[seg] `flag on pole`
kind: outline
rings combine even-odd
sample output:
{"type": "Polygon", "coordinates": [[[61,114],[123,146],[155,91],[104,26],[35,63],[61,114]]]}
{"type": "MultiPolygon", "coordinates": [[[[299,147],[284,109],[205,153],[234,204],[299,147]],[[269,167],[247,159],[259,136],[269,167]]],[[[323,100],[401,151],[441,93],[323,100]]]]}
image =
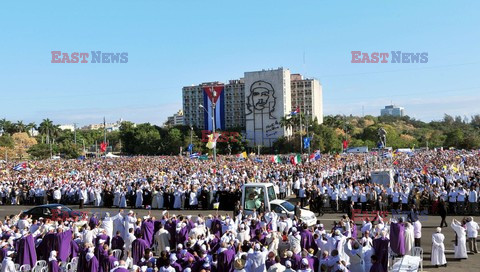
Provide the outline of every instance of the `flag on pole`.
{"type": "Polygon", "coordinates": [[[193,144],[189,144],[187,150],[188,148],[188,152],[191,153],[193,150],[194,145],[193,144]]]}
{"type": "Polygon", "coordinates": [[[316,150],[315,152],[311,154],[309,158],[310,158],[310,161],[315,161],[321,159],[321,155],[320,150],[316,150]]]}
{"type": "Polygon", "coordinates": [[[256,158],[255,157],[254,162],[261,163],[264,161],[258,158],[256,158]]]}
{"type": "Polygon", "coordinates": [[[349,141],[347,140],[343,140],[342,145],[343,143],[343,149],[347,149],[349,144],[349,141]]]}
{"type": "Polygon", "coordinates": [[[208,160],[208,156],[206,153],[205,155],[201,155],[199,158],[199,160],[206,161],[204,160],[208,160]]]}
{"type": "Polygon", "coordinates": [[[107,145],[107,143],[106,142],[102,142],[100,145],[100,150],[102,153],[106,151],[107,145]]]}
{"type": "Polygon", "coordinates": [[[293,116],[294,116],[300,113],[300,108],[298,107],[293,111],[292,111],[290,115],[293,116]]]}
{"type": "Polygon", "coordinates": [[[213,209],[218,210],[219,209],[219,205],[220,203],[219,202],[215,202],[214,204],[213,202],[213,209]]]}
{"type": "Polygon", "coordinates": [[[311,137],[304,137],[303,140],[303,147],[306,149],[310,147],[311,137]]]}
{"type": "Polygon", "coordinates": [[[238,154],[235,156],[239,159],[247,159],[248,157],[247,153],[245,151],[243,152],[238,154]]]}
{"type": "Polygon", "coordinates": [[[14,166],[13,169],[13,170],[18,171],[25,170],[27,167],[27,163],[23,162],[24,163],[20,163],[14,166]]]}
{"type": "Polygon", "coordinates": [[[278,155],[275,155],[271,157],[271,162],[274,163],[280,163],[282,162],[281,159],[278,155]]]}
{"type": "Polygon", "coordinates": [[[190,155],[191,160],[192,159],[195,159],[200,157],[200,154],[198,153],[194,153],[190,155]]]}
{"type": "Polygon", "coordinates": [[[294,155],[290,157],[290,161],[293,165],[297,165],[297,164],[301,163],[301,156],[299,155],[294,155]]]}

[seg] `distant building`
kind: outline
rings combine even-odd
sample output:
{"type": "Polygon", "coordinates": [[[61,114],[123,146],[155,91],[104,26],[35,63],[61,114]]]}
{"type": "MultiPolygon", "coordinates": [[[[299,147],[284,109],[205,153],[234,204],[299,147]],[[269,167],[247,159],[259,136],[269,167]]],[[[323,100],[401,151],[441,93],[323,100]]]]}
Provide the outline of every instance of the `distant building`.
{"type": "Polygon", "coordinates": [[[75,130],[75,126],[71,124],[63,124],[65,125],[61,125],[60,124],[59,129],[64,130],[69,130],[73,132],[75,130]]]}
{"type": "Polygon", "coordinates": [[[184,123],[184,117],[183,110],[179,110],[177,113],[172,116],[169,116],[164,124],[164,126],[169,127],[167,126],[172,126],[183,125],[184,123]]]}
{"type": "Polygon", "coordinates": [[[323,124],[323,98],[322,87],[319,81],[315,79],[304,79],[302,75],[298,74],[292,74],[290,78],[291,78],[291,107],[293,111],[298,107],[302,113],[315,119],[316,117],[319,124],[323,124]]]}
{"type": "Polygon", "coordinates": [[[381,110],[381,116],[390,116],[401,117],[405,116],[404,108],[403,107],[399,107],[395,105],[389,105],[382,109],[381,110]]]}
{"type": "Polygon", "coordinates": [[[92,124],[82,127],[82,129],[87,130],[96,130],[101,129],[103,130],[105,125],[105,128],[108,133],[109,132],[113,131],[117,131],[120,129],[121,123],[125,120],[121,119],[119,121],[112,123],[107,123],[104,125],[103,123],[97,124],[92,124]]]}

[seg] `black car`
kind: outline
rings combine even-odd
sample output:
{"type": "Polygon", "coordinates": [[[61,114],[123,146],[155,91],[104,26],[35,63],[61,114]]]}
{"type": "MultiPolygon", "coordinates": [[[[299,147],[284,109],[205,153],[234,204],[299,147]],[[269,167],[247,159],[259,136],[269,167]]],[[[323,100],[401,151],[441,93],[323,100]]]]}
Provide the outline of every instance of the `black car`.
{"type": "Polygon", "coordinates": [[[60,204],[48,204],[44,205],[37,206],[23,212],[22,214],[31,215],[32,219],[38,219],[41,217],[47,219],[57,220],[60,219],[65,219],[77,217],[82,217],[86,216],[86,212],[79,212],[73,210],[67,206],[60,204]]]}

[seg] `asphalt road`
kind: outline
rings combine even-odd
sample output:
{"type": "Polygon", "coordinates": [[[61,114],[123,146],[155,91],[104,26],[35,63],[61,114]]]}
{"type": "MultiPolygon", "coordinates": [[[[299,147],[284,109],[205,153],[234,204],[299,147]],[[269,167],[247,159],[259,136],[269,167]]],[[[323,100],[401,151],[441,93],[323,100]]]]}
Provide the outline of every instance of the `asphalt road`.
{"type": "MultiPolygon", "coordinates": [[[[455,270],[455,272],[466,271],[480,271],[480,254],[473,255],[469,254],[469,259],[460,261],[454,259],[453,246],[455,237],[454,232],[451,227],[443,228],[442,232],[445,236],[445,240],[446,256],[448,264],[447,268],[444,267],[438,268],[433,267],[430,262],[431,246],[431,237],[440,223],[440,216],[423,216],[421,220],[422,224],[422,237],[421,241],[424,252],[424,260],[423,265],[424,271],[435,271],[442,272],[455,270]]],[[[17,214],[21,211],[34,206],[0,206],[0,218],[4,218],[6,215],[17,214]]],[[[216,214],[217,210],[175,210],[169,212],[172,214],[190,215],[195,216],[199,214],[205,215],[212,214],[216,214]]],[[[328,229],[333,223],[333,221],[338,221],[343,214],[326,214],[318,218],[328,229]]],[[[118,212],[118,209],[106,208],[87,207],[80,211],[92,213],[101,213],[108,212],[113,215],[118,212]]],[[[146,216],[149,210],[140,209],[133,210],[140,216],[146,216]]],[[[152,210],[152,216],[161,217],[162,210],[152,210]]],[[[220,211],[217,214],[224,215],[228,214],[233,215],[232,211],[220,211]]],[[[450,224],[453,217],[447,217],[447,223],[450,224]]],[[[78,210],[78,206],[71,206],[72,209],[78,210]]],[[[462,216],[456,216],[456,220],[461,220],[462,216]]],[[[480,218],[478,217],[473,219],[479,223],[480,218]]]]}

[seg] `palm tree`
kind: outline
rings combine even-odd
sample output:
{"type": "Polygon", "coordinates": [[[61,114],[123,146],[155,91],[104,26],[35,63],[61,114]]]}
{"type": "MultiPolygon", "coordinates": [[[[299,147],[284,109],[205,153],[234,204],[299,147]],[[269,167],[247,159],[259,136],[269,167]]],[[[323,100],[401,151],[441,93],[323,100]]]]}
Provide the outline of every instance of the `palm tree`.
{"type": "Polygon", "coordinates": [[[2,131],[2,133],[11,134],[15,133],[15,128],[12,123],[4,118],[1,120],[0,121],[0,131],[2,131]]]}
{"type": "Polygon", "coordinates": [[[36,122],[30,122],[30,123],[26,125],[27,132],[28,132],[30,136],[32,136],[34,128],[35,129],[37,129],[37,127],[35,123],[36,122]]]}
{"type": "Polygon", "coordinates": [[[52,135],[54,128],[53,122],[50,119],[46,118],[48,119],[43,119],[38,128],[40,134],[45,135],[47,138],[47,144],[51,143],[50,142],[50,138],[52,135]]]}
{"type": "Polygon", "coordinates": [[[17,121],[14,125],[16,132],[25,132],[27,130],[25,124],[24,125],[23,121],[17,121]]]}

